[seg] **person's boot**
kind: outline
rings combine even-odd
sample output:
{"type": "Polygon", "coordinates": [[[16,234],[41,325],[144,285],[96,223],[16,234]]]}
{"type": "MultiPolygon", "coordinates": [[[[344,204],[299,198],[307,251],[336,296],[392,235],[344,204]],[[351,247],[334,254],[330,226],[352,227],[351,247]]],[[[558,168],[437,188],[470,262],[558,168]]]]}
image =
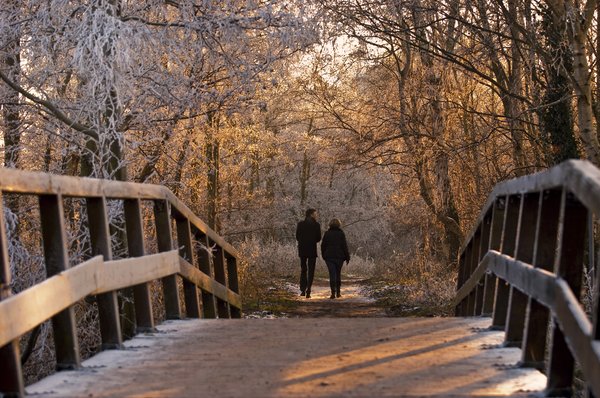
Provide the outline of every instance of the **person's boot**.
{"type": "Polygon", "coordinates": [[[341,296],[340,290],[337,290],[336,297],[338,298],[342,297],[341,296]]]}
{"type": "Polygon", "coordinates": [[[301,291],[300,296],[305,296],[306,294],[306,292],[305,291],[301,291]]]}
{"type": "Polygon", "coordinates": [[[331,299],[335,299],[336,297],[335,293],[333,292],[332,291],[330,298],[331,299]]]}
{"type": "Polygon", "coordinates": [[[306,293],[306,297],[307,299],[311,298],[310,291],[307,290],[306,293]]]}

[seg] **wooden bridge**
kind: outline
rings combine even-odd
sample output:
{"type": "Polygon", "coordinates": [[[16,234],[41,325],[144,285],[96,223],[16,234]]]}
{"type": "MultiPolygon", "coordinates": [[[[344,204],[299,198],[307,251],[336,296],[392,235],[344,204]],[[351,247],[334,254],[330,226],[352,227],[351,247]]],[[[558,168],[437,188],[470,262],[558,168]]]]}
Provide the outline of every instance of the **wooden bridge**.
{"type": "Polygon", "coordinates": [[[592,217],[600,215],[600,171],[584,161],[570,161],[548,171],[499,184],[492,193],[461,252],[455,318],[433,318],[222,320],[242,317],[237,274],[238,253],[163,187],[147,185],[56,176],[11,170],[0,170],[0,191],[38,196],[47,280],[13,296],[4,219],[0,218],[0,390],[6,396],[33,394],[52,397],[75,396],[495,396],[540,393],[551,396],[571,396],[575,373],[591,396],[600,397],[600,336],[598,291],[593,292],[593,314],[585,314],[581,301],[585,261],[591,262],[595,253],[592,217]],[[32,386],[24,387],[18,339],[48,318],[52,320],[57,369],[61,371],[32,386]],[[93,258],[69,269],[62,200],[68,197],[85,198],[93,258]],[[73,305],[90,294],[97,297],[103,352],[81,364],[73,305]],[[123,200],[129,259],[112,260],[107,210],[108,199],[123,200]],[[137,336],[124,342],[116,291],[132,287],[137,336]],[[141,201],[152,201],[159,254],[146,254],[141,213],[141,201]],[[155,326],[148,283],[161,279],[167,322],[155,326]],[[180,303],[178,278],[183,281],[183,307],[180,303]],[[213,253],[195,245],[199,241],[213,253]]]}

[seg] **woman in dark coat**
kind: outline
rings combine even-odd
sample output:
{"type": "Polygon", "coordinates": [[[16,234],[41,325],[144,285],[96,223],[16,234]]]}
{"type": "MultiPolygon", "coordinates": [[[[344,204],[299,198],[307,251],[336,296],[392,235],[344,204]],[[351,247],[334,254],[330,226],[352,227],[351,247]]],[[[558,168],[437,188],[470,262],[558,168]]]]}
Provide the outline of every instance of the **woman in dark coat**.
{"type": "Polygon", "coordinates": [[[327,265],[330,277],[330,282],[331,294],[330,299],[334,299],[341,296],[340,292],[341,286],[341,271],[344,261],[349,262],[350,258],[348,247],[345,235],[341,228],[341,222],[337,219],[332,219],[329,224],[329,228],[324,234],[321,245],[322,256],[327,265]]]}

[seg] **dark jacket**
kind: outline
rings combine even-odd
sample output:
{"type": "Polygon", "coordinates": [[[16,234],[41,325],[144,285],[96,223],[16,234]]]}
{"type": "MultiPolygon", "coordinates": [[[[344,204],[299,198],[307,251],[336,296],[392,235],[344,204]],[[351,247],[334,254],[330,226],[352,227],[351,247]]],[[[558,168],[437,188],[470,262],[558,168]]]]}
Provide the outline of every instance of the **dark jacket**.
{"type": "Polygon", "coordinates": [[[321,239],[321,228],[319,223],[311,217],[307,217],[305,220],[301,221],[297,224],[296,235],[296,239],[298,242],[298,252],[300,257],[317,258],[317,244],[321,239]]]}
{"type": "Polygon", "coordinates": [[[346,239],[344,232],[340,228],[331,227],[324,234],[321,246],[322,255],[323,259],[341,259],[347,261],[351,260],[346,239]]]}

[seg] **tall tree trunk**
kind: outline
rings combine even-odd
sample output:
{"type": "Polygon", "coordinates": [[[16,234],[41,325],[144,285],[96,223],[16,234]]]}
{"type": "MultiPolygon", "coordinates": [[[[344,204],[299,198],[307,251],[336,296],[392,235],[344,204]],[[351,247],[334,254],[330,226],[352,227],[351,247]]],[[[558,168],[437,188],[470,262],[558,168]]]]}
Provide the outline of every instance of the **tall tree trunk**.
{"type": "Polygon", "coordinates": [[[209,113],[208,121],[208,125],[206,137],[206,157],[208,169],[207,172],[207,214],[209,227],[218,232],[220,228],[218,217],[219,183],[220,161],[220,150],[218,138],[215,136],[219,128],[218,113],[216,111],[209,113]]]}
{"type": "MultiPolygon", "coordinates": [[[[308,155],[308,149],[304,149],[303,160],[300,172],[300,203],[302,207],[304,205],[308,196],[308,182],[310,178],[311,174],[311,161],[308,155]]],[[[309,137],[312,132],[313,128],[314,118],[310,118],[307,134],[309,137]]]]}
{"type": "MultiPolygon", "coordinates": [[[[21,118],[19,113],[20,103],[18,92],[8,88],[2,87],[6,88],[2,99],[3,103],[2,110],[4,146],[5,148],[4,167],[13,168],[18,168],[20,152],[21,128],[21,118]]],[[[7,70],[9,78],[13,81],[19,83],[21,73],[20,40],[20,35],[17,31],[14,36],[4,38],[3,48],[6,48],[6,54],[2,60],[3,69],[7,70]]]]}
{"type": "Polygon", "coordinates": [[[577,98],[578,124],[580,137],[587,159],[597,165],[600,165],[600,143],[596,134],[595,119],[593,109],[591,86],[591,76],[586,53],[586,36],[585,32],[580,30],[570,36],[570,43],[573,54],[573,74],[575,94],[577,98]]]}
{"type": "Polygon", "coordinates": [[[587,55],[587,32],[592,24],[593,16],[598,5],[598,0],[587,0],[581,9],[579,2],[575,3],[563,0],[546,0],[552,14],[554,24],[558,26],[565,26],[568,42],[572,53],[573,67],[570,78],[577,101],[577,120],[579,136],[587,159],[600,166],[600,143],[598,139],[596,127],[597,122],[594,114],[591,84],[593,75],[590,68],[587,55]]]}
{"type": "MultiPolygon", "coordinates": [[[[4,142],[4,167],[11,168],[18,168],[21,149],[20,145],[21,137],[21,127],[22,123],[20,113],[20,106],[19,93],[5,86],[3,86],[2,109],[2,117],[3,121],[2,130],[4,142]]],[[[21,76],[21,48],[20,44],[21,32],[16,28],[11,36],[3,38],[1,42],[2,46],[5,50],[5,55],[2,57],[0,66],[8,72],[8,75],[11,80],[18,83],[21,76]]],[[[18,195],[5,195],[5,203],[8,209],[13,213],[17,220],[13,238],[18,240],[20,235],[20,223],[18,219],[20,211],[20,201],[18,195]]],[[[20,2],[13,0],[9,0],[7,5],[17,10],[20,2]]]]}

